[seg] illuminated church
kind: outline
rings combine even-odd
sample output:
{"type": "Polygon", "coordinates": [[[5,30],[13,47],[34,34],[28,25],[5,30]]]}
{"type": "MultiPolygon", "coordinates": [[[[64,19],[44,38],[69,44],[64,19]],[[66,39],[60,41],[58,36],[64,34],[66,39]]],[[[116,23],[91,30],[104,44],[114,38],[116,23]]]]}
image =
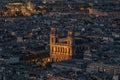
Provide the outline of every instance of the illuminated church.
{"type": "Polygon", "coordinates": [[[88,44],[90,41],[89,39],[85,39],[77,37],[75,37],[74,32],[75,31],[68,30],[66,35],[64,36],[60,36],[60,32],[58,36],[58,29],[54,27],[51,28],[50,37],[50,56],[53,62],[57,62],[70,59],[75,58],[77,58],[82,59],[84,54],[82,53],[86,50],[90,50],[88,49],[90,48],[88,44]]]}

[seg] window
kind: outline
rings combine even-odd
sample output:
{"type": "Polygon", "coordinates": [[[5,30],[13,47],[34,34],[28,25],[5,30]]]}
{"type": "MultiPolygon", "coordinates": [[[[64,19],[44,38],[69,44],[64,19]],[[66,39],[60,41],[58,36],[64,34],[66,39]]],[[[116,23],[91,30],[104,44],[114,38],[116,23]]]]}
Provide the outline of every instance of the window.
{"type": "Polygon", "coordinates": [[[70,48],[68,48],[68,54],[70,54],[70,48]]]}
{"type": "Polygon", "coordinates": [[[51,51],[53,52],[54,47],[53,46],[51,51]]]}

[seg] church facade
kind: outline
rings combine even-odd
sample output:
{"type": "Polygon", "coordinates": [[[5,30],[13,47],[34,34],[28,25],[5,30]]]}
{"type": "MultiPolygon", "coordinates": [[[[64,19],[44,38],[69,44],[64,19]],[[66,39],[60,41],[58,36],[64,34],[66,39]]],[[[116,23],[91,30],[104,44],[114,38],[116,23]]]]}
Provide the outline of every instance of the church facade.
{"type": "Polygon", "coordinates": [[[70,31],[70,30],[67,31],[67,35],[65,36],[60,37],[59,35],[61,34],[58,35],[58,31],[57,28],[53,27],[52,26],[50,33],[50,56],[53,62],[57,62],[65,60],[68,60],[74,58],[83,58],[83,52],[81,51],[89,49],[89,47],[90,46],[86,45],[86,41],[84,45],[82,41],[82,44],[79,43],[81,43],[81,39],[79,38],[75,38],[74,35],[74,31],[70,31]]]}

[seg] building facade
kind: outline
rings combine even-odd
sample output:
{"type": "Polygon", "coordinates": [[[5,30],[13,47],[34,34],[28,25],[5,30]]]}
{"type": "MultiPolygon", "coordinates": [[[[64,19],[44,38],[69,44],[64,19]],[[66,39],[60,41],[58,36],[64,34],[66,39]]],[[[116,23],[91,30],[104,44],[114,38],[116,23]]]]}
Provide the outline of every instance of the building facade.
{"type": "Polygon", "coordinates": [[[61,34],[60,32],[58,36],[58,32],[57,28],[53,28],[52,26],[50,34],[50,56],[52,60],[52,61],[56,62],[60,61],[67,60],[74,58],[80,59],[83,58],[83,53],[85,52],[82,52],[89,49],[88,42],[87,44],[88,40],[86,43],[86,40],[81,39],[83,38],[78,38],[74,36],[74,31],[68,30],[66,36],[62,36],[61,38],[60,34],[61,34]]]}

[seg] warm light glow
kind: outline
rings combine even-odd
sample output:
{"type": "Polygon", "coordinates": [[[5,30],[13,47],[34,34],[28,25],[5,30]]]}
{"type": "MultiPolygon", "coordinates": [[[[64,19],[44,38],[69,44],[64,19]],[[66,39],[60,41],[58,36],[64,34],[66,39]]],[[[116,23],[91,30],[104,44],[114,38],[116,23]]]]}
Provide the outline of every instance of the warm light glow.
{"type": "Polygon", "coordinates": [[[50,54],[51,60],[52,58],[54,62],[56,62],[70,59],[72,58],[72,53],[73,55],[72,50],[72,45],[71,47],[72,43],[72,36],[73,32],[72,31],[68,31],[68,36],[70,36],[62,39],[64,40],[60,39],[62,40],[57,40],[60,42],[56,42],[51,39],[58,39],[56,38],[61,39],[57,37],[56,34],[57,34],[56,31],[57,29],[55,28],[51,28],[50,41],[50,54]],[[65,39],[66,43],[63,42],[65,39]]]}

